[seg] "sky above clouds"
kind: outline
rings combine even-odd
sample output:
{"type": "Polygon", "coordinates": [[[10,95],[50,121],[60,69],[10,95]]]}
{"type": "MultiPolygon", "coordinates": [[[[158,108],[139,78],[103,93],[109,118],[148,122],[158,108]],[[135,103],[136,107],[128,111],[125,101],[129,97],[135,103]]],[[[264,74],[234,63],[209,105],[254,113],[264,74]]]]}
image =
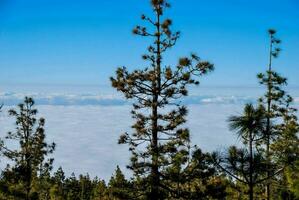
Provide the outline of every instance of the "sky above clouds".
{"type": "MultiPolygon", "coordinates": [[[[141,23],[140,17],[141,13],[150,13],[149,0],[100,0],[96,1],[86,0],[0,0],[0,85],[24,84],[57,85],[61,84],[80,85],[109,85],[109,78],[114,72],[116,67],[125,65],[130,69],[147,66],[139,56],[144,53],[149,41],[132,35],[131,31],[134,26],[141,23]]],[[[216,0],[169,0],[173,7],[165,13],[174,20],[174,30],[182,30],[182,35],[176,46],[165,55],[164,61],[168,64],[176,64],[177,58],[195,51],[201,57],[215,63],[216,71],[203,80],[203,85],[257,85],[256,73],[265,70],[267,65],[268,41],[266,30],[273,27],[278,30],[278,36],[283,42],[281,47],[283,51],[279,59],[274,62],[274,68],[289,78],[290,85],[299,85],[298,75],[299,71],[299,4],[297,0],[232,0],[228,1],[216,0]]]]}

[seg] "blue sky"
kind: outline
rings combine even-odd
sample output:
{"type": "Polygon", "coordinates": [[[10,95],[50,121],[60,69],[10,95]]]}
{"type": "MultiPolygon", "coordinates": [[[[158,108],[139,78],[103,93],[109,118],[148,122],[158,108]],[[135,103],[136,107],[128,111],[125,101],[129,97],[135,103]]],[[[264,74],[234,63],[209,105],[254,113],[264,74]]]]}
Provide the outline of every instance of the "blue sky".
{"type": "MultiPolygon", "coordinates": [[[[55,85],[59,84],[86,85],[109,84],[109,76],[113,75],[116,67],[125,65],[130,69],[147,66],[140,57],[145,51],[147,45],[150,41],[132,35],[131,31],[133,27],[141,22],[140,17],[142,13],[150,13],[149,0],[0,0],[0,84],[4,85],[15,84],[44,84],[55,85]]],[[[274,62],[274,68],[289,78],[289,84],[299,86],[299,2],[295,0],[192,0],[169,0],[173,7],[165,14],[173,19],[174,23],[173,29],[182,31],[182,35],[175,48],[165,55],[165,64],[175,64],[179,57],[195,51],[202,59],[207,59],[215,64],[216,70],[202,81],[204,86],[214,85],[257,85],[256,73],[265,70],[267,65],[268,46],[267,29],[272,27],[278,30],[278,36],[283,42],[281,47],[283,51],[279,59],[274,62]]]]}

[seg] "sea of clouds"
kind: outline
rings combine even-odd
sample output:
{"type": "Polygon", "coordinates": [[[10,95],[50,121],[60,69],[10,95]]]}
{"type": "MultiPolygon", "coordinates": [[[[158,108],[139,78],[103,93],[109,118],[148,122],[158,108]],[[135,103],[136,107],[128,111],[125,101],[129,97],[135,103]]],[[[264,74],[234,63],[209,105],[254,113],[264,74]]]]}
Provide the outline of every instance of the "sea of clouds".
{"type": "MultiPolygon", "coordinates": [[[[46,118],[46,127],[47,141],[51,142],[53,141],[57,144],[57,148],[54,154],[55,159],[54,168],[62,166],[68,176],[74,171],[76,175],[89,173],[92,177],[98,176],[106,180],[108,180],[118,164],[125,172],[129,176],[130,172],[126,170],[129,158],[128,146],[117,144],[118,138],[121,133],[131,131],[130,127],[133,121],[130,116],[131,104],[120,95],[114,92],[93,92],[79,91],[73,92],[34,91],[16,91],[0,91],[0,100],[4,105],[2,113],[0,113],[0,137],[3,138],[6,133],[14,130],[14,119],[8,116],[7,110],[22,102],[25,96],[32,96],[35,100],[39,111],[38,115],[46,118]]],[[[227,124],[228,116],[241,114],[243,105],[250,102],[255,103],[258,97],[263,91],[253,88],[204,88],[200,90],[191,91],[190,96],[182,100],[182,103],[187,105],[189,110],[188,119],[186,127],[190,127],[192,143],[197,145],[205,151],[223,150],[230,145],[235,145],[239,144],[238,139],[233,132],[229,131],[227,124]]],[[[293,88],[292,93],[294,97],[294,106],[299,108],[299,90],[293,88]]],[[[2,169],[8,163],[2,159],[0,166],[2,169]]],[[[17,144],[9,143],[12,148],[17,144]]]]}
{"type": "MultiPolygon", "coordinates": [[[[118,95],[111,95],[89,94],[64,94],[56,93],[58,94],[34,93],[24,93],[6,92],[2,92],[0,95],[0,99],[1,103],[7,106],[17,105],[22,102],[25,96],[33,97],[37,105],[45,105],[70,106],[74,105],[83,106],[89,105],[104,106],[108,106],[127,105],[131,103],[118,95]]],[[[194,104],[239,104],[252,103],[257,101],[257,97],[253,96],[227,95],[221,95],[223,96],[215,95],[191,95],[181,100],[185,105],[194,104]]],[[[299,104],[299,97],[294,97],[294,104],[299,104]]]]}

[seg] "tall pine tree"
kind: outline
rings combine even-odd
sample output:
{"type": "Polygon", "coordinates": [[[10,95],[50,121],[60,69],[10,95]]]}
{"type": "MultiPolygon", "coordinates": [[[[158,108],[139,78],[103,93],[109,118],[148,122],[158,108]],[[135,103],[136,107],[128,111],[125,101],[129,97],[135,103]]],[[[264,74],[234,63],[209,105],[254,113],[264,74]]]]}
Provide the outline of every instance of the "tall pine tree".
{"type": "Polygon", "coordinates": [[[129,168],[133,170],[135,177],[147,180],[142,183],[143,188],[139,190],[140,194],[151,200],[163,199],[163,191],[171,189],[168,185],[163,184],[163,171],[172,164],[173,160],[171,155],[185,151],[189,140],[189,133],[188,129],[182,127],[186,120],[187,111],[186,107],[181,105],[178,99],[188,95],[187,85],[199,85],[198,77],[205,75],[213,69],[213,65],[208,62],[202,60],[197,56],[193,54],[189,57],[181,58],[176,66],[171,66],[163,64],[163,57],[164,53],[175,45],[181,33],[171,31],[172,20],[164,17],[164,12],[171,5],[165,0],[151,0],[151,4],[153,12],[153,17],[142,15],[142,20],[147,22],[148,26],[137,26],[133,31],[134,34],[152,39],[153,43],[147,48],[148,52],[141,57],[149,62],[149,66],[142,69],[137,69],[130,73],[125,67],[118,68],[116,72],[116,76],[111,78],[112,86],[123,93],[127,99],[133,99],[133,105],[132,116],[135,120],[135,124],[131,127],[135,130],[132,134],[126,133],[121,136],[119,142],[129,144],[132,154],[131,163],[129,168]]]}
{"type": "Polygon", "coordinates": [[[296,148],[289,149],[298,145],[298,139],[297,135],[298,129],[298,123],[295,115],[296,109],[291,107],[293,100],[291,96],[286,93],[283,87],[287,85],[287,79],[281,76],[273,70],[273,60],[278,57],[281,50],[278,46],[281,42],[280,40],[276,38],[276,31],[272,29],[268,30],[270,42],[269,59],[269,64],[266,73],[261,73],[257,76],[260,83],[266,87],[266,92],[263,97],[260,98],[259,102],[266,108],[265,112],[266,116],[266,122],[263,133],[264,134],[264,138],[260,144],[260,148],[265,154],[267,166],[266,167],[267,176],[266,189],[266,196],[267,200],[272,199],[271,195],[271,191],[274,190],[271,186],[272,182],[280,173],[284,171],[285,167],[297,157],[292,154],[296,152],[296,148]],[[289,144],[281,145],[288,140],[289,144]],[[286,160],[283,158],[289,158],[286,160]]]}

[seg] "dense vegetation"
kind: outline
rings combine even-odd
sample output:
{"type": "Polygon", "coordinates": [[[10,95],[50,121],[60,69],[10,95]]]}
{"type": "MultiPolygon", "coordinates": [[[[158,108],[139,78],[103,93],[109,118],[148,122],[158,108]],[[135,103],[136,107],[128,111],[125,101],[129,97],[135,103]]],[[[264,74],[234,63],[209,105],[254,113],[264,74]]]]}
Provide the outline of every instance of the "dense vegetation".
{"type": "Polygon", "coordinates": [[[245,104],[243,113],[238,116],[231,116],[228,120],[228,124],[232,131],[235,131],[242,142],[241,146],[232,146],[223,152],[204,152],[199,148],[191,143],[189,130],[184,126],[188,112],[187,107],[181,104],[179,100],[188,95],[188,86],[199,84],[202,76],[206,75],[214,69],[213,64],[202,60],[195,54],[185,57],[179,58],[177,66],[169,66],[163,62],[163,54],[175,45],[180,36],[180,32],[171,31],[172,20],[164,17],[165,10],[171,6],[164,0],[150,0],[153,11],[152,16],[142,15],[141,19],[148,25],[137,26],[132,33],[152,39],[152,43],[147,49],[147,53],[141,57],[150,63],[147,68],[139,68],[130,73],[125,67],[118,68],[115,77],[111,77],[112,86],[133,102],[132,117],[135,121],[132,127],[133,131],[120,136],[119,143],[129,145],[129,150],[132,154],[128,168],[134,175],[127,180],[117,165],[115,172],[107,183],[99,178],[91,179],[88,174],[84,175],[66,177],[61,167],[54,173],[52,167],[54,160],[51,155],[55,149],[56,143],[46,143],[45,118],[36,119],[37,110],[34,106],[34,100],[28,97],[15,109],[9,110],[9,115],[15,118],[16,129],[0,140],[0,147],[2,159],[11,163],[1,172],[0,183],[0,199],[7,200],[38,200],[71,200],[144,199],[156,200],[165,199],[250,199],[278,199],[299,199],[299,144],[298,133],[299,127],[296,115],[296,109],[292,107],[292,97],[287,94],[284,87],[288,80],[273,70],[273,60],[278,57],[280,40],[276,38],[275,30],[269,30],[270,43],[269,64],[266,72],[257,75],[260,84],[265,87],[265,94],[258,100],[256,105],[245,104]],[[16,148],[12,149],[7,145],[8,141],[13,141],[20,145],[16,148]]]}

